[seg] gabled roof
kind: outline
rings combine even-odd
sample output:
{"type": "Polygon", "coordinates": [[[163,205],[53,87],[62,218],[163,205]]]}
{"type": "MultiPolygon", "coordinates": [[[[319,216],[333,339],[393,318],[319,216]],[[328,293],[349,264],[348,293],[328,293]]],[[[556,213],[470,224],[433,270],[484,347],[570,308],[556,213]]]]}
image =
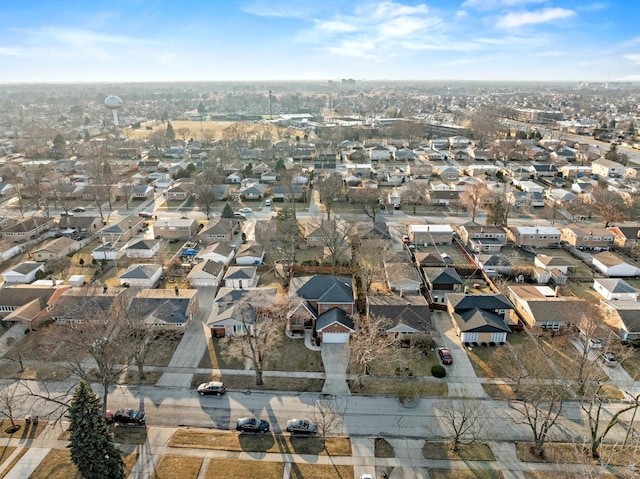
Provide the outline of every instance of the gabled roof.
{"type": "Polygon", "coordinates": [[[20,274],[26,275],[42,267],[44,263],[31,261],[27,261],[21,263],[17,265],[12,269],[4,272],[6,273],[13,272],[20,274]]]}
{"type": "Polygon", "coordinates": [[[125,272],[118,277],[121,279],[150,279],[153,275],[157,273],[159,269],[162,269],[162,266],[158,264],[133,264],[129,266],[125,272]]]}
{"type": "Polygon", "coordinates": [[[428,268],[422,268],[425,277],[430,284],[434,286],[441,285],[459,285],[463,283],[460,277],[455,268],[428,268]]]}
{"type": "Polygon", "coordinates": [[[150,250],[155,246],[159,243],[158,242],[153,240],[140,240],[128,246],[127,249],[132,250],[150,250]]]}
{"type": "Polygon", "coordinates": [[[492,311],[506,309],[513,309],[512,305],[504,294],[493,294],[475,295],[460,293],[450,293],[446,295],[448,301],[457,313],[458,312],[472,310],[477,308],[492,311]]]}
{"type": "Polygon", "coordinates": [[[475,307],[475,308],[465,310],[460,313],[455,313],[453,317],[462,332],[510,332],[510,328],[505,323],[503,318],[499,315],[493,312],[475,307]]]}
{"type": "Polygon", "coordinates": [[[241,280],[246,279],[251,279],[255,278],[257,271],[257,266],[230,266],[224,276],[224,279],[237,279],[241,280]]]}
{"type": "Polygon", "coordinates": [[[416,252],[414,255],[416,262],[419,266],[432,267],[443,266],[447,264],[444,259],[441,255],[436,253],[416,252]]]}
{"type": "Polygon", "coordinates": [[[310,277],[306,277],[296,278],[301,285],[295,291],[297,295],[309,301],[315,301],[319,303],[334,303],[351,304],[355,302],[352,284],[352,278],[348,277],[324,276],[314,276],[310,277]]]}
{"type": "Polygon", "coordinates": [[[195,264],[187,276],[188,278],[196,276],[199,272],[204,272],[214,277],[217,277],[224,267],[225,265],[221,263],[211,260],[206,260],[195,264]]]}
{"type": "Polygon", "coordinates": [[[342,310],[338,308],[332,308],[332,309],[322,314],[317,318],[316,323],[316,329],[318,332],[322,332],[322,330],[335,323],[338,323],[351,331],[355,331],[355,325],[352,318],[347,313],[342,310]]]}
{"type": "Polygon", "coordinates": [[[0,288],[0,305],[13,307],[25,305],[37,298],[42,298],[48,302],[50,297],[59,289],[54,286],[49,287],[29,285],[8,285],[0,288]]]}
{"type": "Polygon", "coordinates": [[[129,309],[147,320],[153,318],[153,322],[161,321],[172,324],[187,322],[189,318],[189,306],[193,298],[197,294],[197,290],[180,290],[177,296],[174,291],[166,290],[144,290],[139,293],[131,302],[129,309]]]}
{"type": "Polygon", "coordinates": [[[598,278],[593,281],[600,284],[608,291],[612,293],[637,293],[640,291],[634,287],[623,279],[609,278],[598,278]]]}
{"type": "Polygon", "coordinates": [[[386,329],[394,329],[404,325],[417,331],[426,332],[435,330],[430,317],[429,305],[423,296],[415,294],[399,296],[395,295],[373,295],[367,296],[368,313],[370,317],[382,317],[390,320],[390,326],[386,329]]]}

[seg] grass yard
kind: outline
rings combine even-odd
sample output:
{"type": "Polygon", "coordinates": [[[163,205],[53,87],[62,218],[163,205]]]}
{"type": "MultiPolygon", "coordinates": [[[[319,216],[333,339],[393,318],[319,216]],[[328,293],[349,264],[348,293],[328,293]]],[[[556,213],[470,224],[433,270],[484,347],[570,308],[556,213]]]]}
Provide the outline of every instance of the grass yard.
{"type": "Polygon", "coordinates": [[[142,380],[140,380],[137,368],[135,365],[131,365],[127,371],[124,377],[123,383],[132,385],[136,384],[149,385],[155,385],[159,379],[162,375],[162,372],[156,371],[145,372],[145,378],[142,380]]]}
{"type": "Polygon", "coordinates": [[[363,394],[386,395],[397,395],[406,383],[412,384],[415,388],[416,395],[421,396],[446,396],[448,389],[446,382],[437,380],[429,381],[409,380],[405,378],[392,379],[382,378],[373,378],[369,376],[363,379],[363,387],[361,388],[357,380],[348,381],[351,392],[355,394],[359,393],[363,394]]]}
{"type": "Polygon", "coordinates": [[[304,464],[297,464],[295,463],[291,465],[290,479],[344,479],[353,477],[353,466],[337,465],[326,465],[304,464]]]}
{"type": "Polygon", "coordinates": [[[220,342],[221,338],[212,338],[207,344],[207,351],[205,351],[201,359],[198,368],[221,369],[244,369],[244,365],[242,361],[238,359],[229,357],[228,355],[224,353],[222,346],[220,346],[220,342]]]}
{"type": "MultiPolygon", "coordinates": [[[[439,362],[435,353],[430,351],[427,357],[422,350],[416,347],[411,348],[397,348],[394,355],[383,360],[375,361],[371,366],[371,372],[372,376],[384,376],[431,377],[431,367],[439,362]]],[[[349,368],[348,372],[358,374],[357,370],[349,368]]]]}
{"type": "Polygon", "coordinates": [[[321,392],[324,384],[324,379],[304,379],[285,377],[277,377],[263,376],[264,385],[259,386],[255,384],[255,374],[245,375],[215,375],[194,374],[192,381],[192,387],[197,387],[200,383],[210,381],[223,381],[230,390],[236,389],[245,390],[250,389],[257,390],[280,391],[313,392],[321,392]]]}
{"type": "Polygon", "coordinates": [[[176,478],[187,479],[197,479],[202,465],[203,459],[199,457],[185,456],[162,456],[156,467],[153,475],[150,479],[172,479],[176,478]]]}
{"type": "MultiPolygon", "coordinates": [[[[28,450],[26,447],[22,447],[19,453],[14,456],[13,460],[9,463],[3,473],[0,473],[0,479],[5,477],[17,463],[28,450]]],[[[18,447],[12,447],[6,446],[1,449],[0,455],[0,464],[3,464],[15,451],[18,447]]]]}
{"type": "Polygon", "coordinates": [[[125,444],[145,444],[147,439],[147,427],[131,427],[114,425],[113,432],[114,441],[118,443],[125,444]]]}
{"type": "MultiPolygon", "coordinates": [[[[72,463],[69,449],[52,449],[39,464],[28,479],[82,479],[82,477],[78,472],[76,466],[72,463]]],[[[123,456],[125,467],[125,477],[127,477],[134,465],[137,459],[137,453],[133,452],[123,456]]]]}
{"type": "Polygon", "coordinates": [[[292,339],[285,337],[281,344],[277,349],[282,353],[278,355],[270,355],[266,361],[265,370],[270,371],[292,371],[315,372],[323,372],[324,368],[320,351],[311,351],[305,345],[303,339],[292,339]]]}
{"type": "MultiPolygon", "coordinates": [[[[38,379],[46,381],[49,380],[64,380],[70,376],[70,371],[61,365],[44,362],[35,366],[31,365],[27,366],[21,371],[18,361],[9,363],[0,364],[0,378],[7,379],[15,379],[34,380],[38,379]]],[[[7,354],[3,357],[7,360],[7,354]]]]}
{"type": "MultiPolygon", "coordinates": [[[[503,479],[504,477],[501,471],[482,469],[440,469],[428,468],[427,470],[430,479],[503,479]]],[[[556,477],[554,473],[554,478],[556,477]]]]}
{"type": "Polygon", "coordinates": [[[191,429],[179,429],[172,436],[168,443],[169,447],[179,447],[233,451],[275,453],[285,453],[342,456],[350,456],[352,452],[349,438],[343,437],[328,437],[323,441],[322,437],[301,437],[285,435],[263,434],[240,434],[233,432],[226,432],[191,429]]]}
{"type": "Polygon", "coordinates": [[[20,426],[20,429],[16,432],[12,434],[7,433],[5,430],[11,426],[11,422],[7,419],[0,420],[0,437],[7,438],[11,438],[23,440],[36,439],[47,425],[47,421],[39,421],[37,425],[31,424],[27,425],[24,419],[14,419],[15,426],[20,426]]]}
{"type": "Polygon", "coordinates": [[[259,477],[267,479],[274,478],[282,479],[284,472],[284,463],[278,462],[270,462],[258,460],[219,459],[214,457],[209,463],[204,479],[226,479],[249,478],[255,478],[259,477]]]}
{"type": "Polygon", "coordinates": [[[434,442],[426,441],[422,449],[422,454],[425,459],[442,460],[459,460],[466,461],[470,460],[477,461],[495,461],[496,459],[488,445],[482,443],[460,444],[457,452],[452,450],[450,442],[434,442]]]}
{"type": "MultiPolygon", "coordinates": [[[[587,460],[582,452],[583,444],[559,443],[549,443],[545,444],[545,457],[539,457],[531,453],[530,450],[534,443],[524,442],[526,443],[516,443],[516,452],[519,462],[554,463],[558,464],[567,463],[574,463],[583,464],[587,460]]],[[[630,464],[638,464],[640,461],[640,451],[632,447],[622,449],[617,445],[600,445],[600,461],[613,466],[626,466],[630,464]]],[[[592,460],[593,465],[599,464],[597,460],[592,460]]]]}
{"type": "Polygon", "coordinates": [[[151,366],[168,366],[171,359],[182,338],[183,334],[180,332],[167,330],[158,332],[152,340],[153,345],[148,354],[145,363],[151,366]]]}

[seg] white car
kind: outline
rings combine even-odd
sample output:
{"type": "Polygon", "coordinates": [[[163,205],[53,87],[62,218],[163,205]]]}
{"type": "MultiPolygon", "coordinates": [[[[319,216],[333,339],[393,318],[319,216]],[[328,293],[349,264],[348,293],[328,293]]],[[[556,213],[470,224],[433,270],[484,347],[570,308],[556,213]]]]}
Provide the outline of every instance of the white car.
{"type": "Polygon", "coordinates": [[[234,212],[234,217],[237,218],[242,219],[246,219],[246,217],[244,213],[240,212],[234,212]]]}
{"type": "Polygon", "coordinates": [[[252,212],[252,209],[248,207],[244,207],[238,210],[238,211],[242,213],[248,213],[252,212]]]}
{"type": "Polygon", "coordinates": [[[272,200],[268,199],[269,200],[265,200],[264,205],[267,206],[271,206],[272,204],[272,200]]]}

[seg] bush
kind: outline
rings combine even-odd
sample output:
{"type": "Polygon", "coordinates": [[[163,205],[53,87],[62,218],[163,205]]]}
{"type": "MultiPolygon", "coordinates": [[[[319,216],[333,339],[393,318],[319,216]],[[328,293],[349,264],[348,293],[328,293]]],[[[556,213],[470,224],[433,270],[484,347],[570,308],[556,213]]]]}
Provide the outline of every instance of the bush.
{"type": "Polygon", "coordinates": [[[445,368],[441,365],[437,364],[432,366],[431,371],[432,376],[433,376],[437,378],[442,378],[446,377],[446,372],[445,368]]]}

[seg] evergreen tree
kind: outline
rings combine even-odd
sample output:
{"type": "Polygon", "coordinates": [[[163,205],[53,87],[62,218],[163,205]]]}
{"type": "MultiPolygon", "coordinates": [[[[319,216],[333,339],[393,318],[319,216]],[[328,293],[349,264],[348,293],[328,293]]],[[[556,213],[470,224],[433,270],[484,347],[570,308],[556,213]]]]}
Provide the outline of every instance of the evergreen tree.
{"type": "Polygon", "coordinates": [[[234,214],[233,209],[229,203],[227,202],[224,207],[222,211],[221,216],[223,218],[233,218],[234,214]]]}
{"type": "Polygon", "coordinates": [[[59,133],[54,137],[53,142],[53,146],[56,148],[64,148],[66,145],[66,141],[62,134],[59,133]]]}
{"type": "Polygon", "coordinates": [[[86,381],[82,381],[76,388],[73,400],[69,408],[70,430],[71,434],[70,443],[71,458],[83,478],[88,479],[124,479],[124,465],[120,451],[116,446],[108,428],[105,418],[102,414],[101,403],[86,381]]]}
{"type": "Polygon", "coordinates": [[[198,105],[197,109],[198,113],[202,115],[203,114],[206,112],[206,108],[202,102],[201,101],[198,105]]]}
{"type": "Polygon", "coordinates": [[[166,134],[166,138],[170,141],[176,140],[175,139],[175,133],[173,127],[170,122],[167,122],[166,134]]]}

